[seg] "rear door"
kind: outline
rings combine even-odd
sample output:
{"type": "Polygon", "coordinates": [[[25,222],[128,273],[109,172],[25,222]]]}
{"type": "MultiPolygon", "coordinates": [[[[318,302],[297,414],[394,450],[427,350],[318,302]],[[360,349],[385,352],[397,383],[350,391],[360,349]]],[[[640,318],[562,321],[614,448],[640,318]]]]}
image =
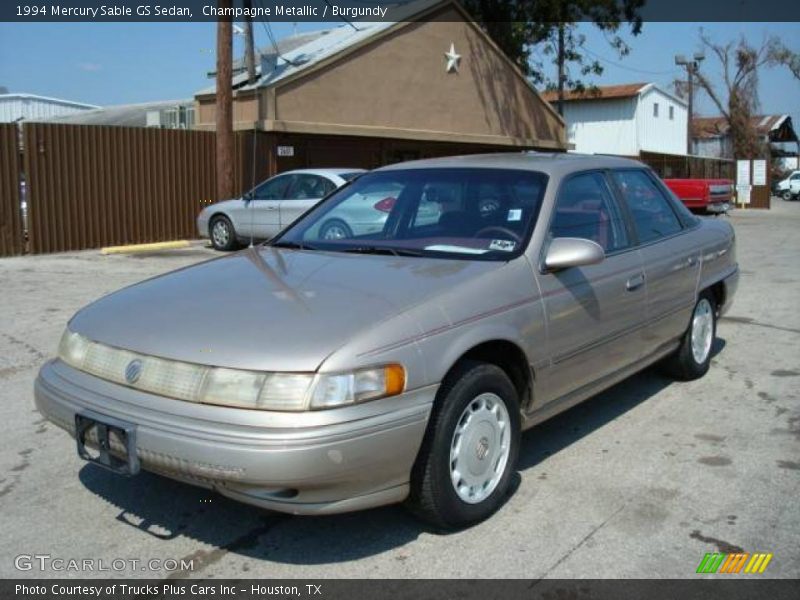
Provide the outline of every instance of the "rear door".
{"type": "Polygon", "coordinates": [[[259,185],[253,190],[251,200],[244,203],[244,207],[235,225],[237,230],[244,237],[252,236],[258,239],[268,239],[280,232],[280,203],[294,180],[295,174],[285,174],[274,177],[259,185]]]}
{"type": "Polygon", "coordinates": [[[628,222],[604,172],[594,171],[574,175],[562,181],[549,225],[549,239],[564,237],[585,238],[596,242],[605,250],[606,258],[599,264],[570,268],[540,275],[539,279],[546,310],[548,341],[551,360],[545,400],[553,400],[584,387],[633,363],[641,356],[641,341],[645,318],[645,292],[642,261],[633,241],[628,222]]]}
{"type": "Polygon", "coordinates": [[[701,249],[688,233],[687,224],[683,224],[671,202],[649,171],[642,169],[613,170],[612,176],[631,216],[643,261],[647,292],[647,325],[644,341],[648,353],[653,352],[682,335],[686,329],[694,306],[700,265],[701,249]]]}
{"type": "Polygon", "coordinates": [[[284,198],[280,203],[280,219],[281,229],[286,227],[337,187],[334,182],[325,177],[313,174],[299,173],[295,177],[284,198]]]}

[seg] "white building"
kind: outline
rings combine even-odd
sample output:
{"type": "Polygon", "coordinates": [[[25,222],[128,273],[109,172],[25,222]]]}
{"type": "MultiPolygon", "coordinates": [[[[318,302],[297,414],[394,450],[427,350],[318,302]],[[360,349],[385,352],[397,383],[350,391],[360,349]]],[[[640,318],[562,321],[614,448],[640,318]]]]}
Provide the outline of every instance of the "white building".
{"type": "Polygon", "coordinates": [[[43,120],[58,116],[62,116],[99,108],[98,106],[66,100],[29,94],[15,93],[0,94],[0,122],[14,122],[22,120],[43,120]]]}
{"type": "MultiPolygon", "coordinates": [[[[685,155],[687,147],[687,103],[652,83],[635,83],[600,87],[595,90],[582,93],[568,93],[565,99],[563,115],[567,124],[568,141],[573,144],[576,152],[608,154],[637,157],[642,151],[655,153],[685,155]]],[[[548,92],[543,95],[553,106],[557,106],[557,95],[553,92],[548,92]]]]}

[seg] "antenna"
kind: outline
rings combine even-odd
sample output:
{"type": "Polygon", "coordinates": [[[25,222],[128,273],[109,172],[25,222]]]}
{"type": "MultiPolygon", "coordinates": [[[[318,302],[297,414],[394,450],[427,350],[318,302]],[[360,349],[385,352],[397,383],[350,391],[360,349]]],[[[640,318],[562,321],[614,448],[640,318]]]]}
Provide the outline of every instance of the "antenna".
{"type": "Polygon", "coordinates": [[[250,236],[250,243],[249,247],[253,249],[254,243],[254,217],[255,199],[252,195],[255,191],[256,179],[256,166],[257,160],[256,160],[257,132],[256,124],[254,122],[253,130],[252,155],[251,184],[251,198],[250,202],[251,206],[250,215],[251,219],[250,236]]]}

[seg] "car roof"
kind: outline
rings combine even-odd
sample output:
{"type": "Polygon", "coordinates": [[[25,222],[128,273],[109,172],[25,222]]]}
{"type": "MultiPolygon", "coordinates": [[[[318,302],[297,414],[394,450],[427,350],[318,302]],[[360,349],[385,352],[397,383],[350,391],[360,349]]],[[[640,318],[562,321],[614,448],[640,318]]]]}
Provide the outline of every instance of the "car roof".
{"type": "Polygon", "coordinates": [[[552,175],[561,175],[576,171],[607,168],[641,168],[646,166],[636,160],[612,156],[570,153],[513,152],[466,155],[409,161],[381,167],[375,171],[386,171],[408,169],[447,168],[471,168],[516,169],[536,171],[552,175]]]}
{"type": "Polygon", "coordinates": [[[327,176],[333,175],[341,177],[343,174],[364,172],[367,170],[360,168],[308,168],[306,169],[298,169],[282,172],[281,175],[288,174],[311,174],[327,176]]]}

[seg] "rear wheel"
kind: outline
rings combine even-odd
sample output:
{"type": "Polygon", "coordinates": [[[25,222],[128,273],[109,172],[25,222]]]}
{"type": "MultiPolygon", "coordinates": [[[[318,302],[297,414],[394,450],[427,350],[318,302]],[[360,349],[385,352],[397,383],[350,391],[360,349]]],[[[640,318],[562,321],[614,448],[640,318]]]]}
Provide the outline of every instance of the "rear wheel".
{"type": "Polygon", "coordinates": [[[333,219],[326,222],[320,227],[319,238],[325,240],[347,239],[352,237],[352,231],[348,225],[343,221],[338,219],[333,219]]]}
{"type": "Polygon", "coordinates": [[[473,361],[465,361],[447,378],[439,392],[422,446],[412,473],[410,497],[407,504],[413,512],[428,522],[445,529],[459,528],[481,521],[495,512],[507,497],[519,450],[520,436],[520,418],[517,391],[504,371],[495,365],[473,361]]]}
{"type": "Polygon", "coordinates": [[[216,250],[223,251],[231,251],[238,248],[238,244],[235,230],[230,220],[225,215],[218,215],[213,217],[209,224],[209,235],[212,245],[216,250]]]}
{"type": "Polygon", "coordinates": [[[689,326],[681,342],[679,349],[665,361],[664,365],[669,374],[680,380],[692,380],[702,377],[708,371],[711,358],[711,351],[716,335],[716,305],[713,295],[709,292],[704,292],[696,303],[689,326]]]}

